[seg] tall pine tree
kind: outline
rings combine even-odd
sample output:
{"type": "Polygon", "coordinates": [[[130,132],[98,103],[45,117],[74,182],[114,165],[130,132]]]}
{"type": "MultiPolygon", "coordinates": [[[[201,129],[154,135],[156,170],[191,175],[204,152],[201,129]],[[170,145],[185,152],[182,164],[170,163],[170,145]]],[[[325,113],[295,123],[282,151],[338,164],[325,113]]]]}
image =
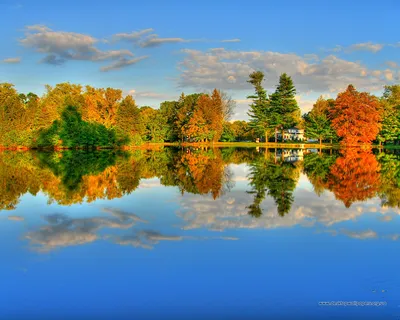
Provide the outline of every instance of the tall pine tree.
{"type": "Polygon", "coordinates": [[[262,83],[264,76],[263,72],[259,71],[255,71],[249,75],[249,79],[247,82],[252,84],[254,86],[255,92],[254,94],[247,97],[248,99],[252,99],[253,101],[250,107],[248,114],[250,118],[250,126],[254,129],[257,134],[265,134],[265,140],[267,143],[271,130],[272,130],[270,118],[270,102],[266,90],[263,88],[262,83]]]}
{"type": "Polygon", "coordinates": [[[296,114],[299,113],[299,107],[295,98],[296,90],[292,80],[285,72],[280,77],[278,85],[275,92],[271,95],[270,100],[270,125],[274,127],[275,131],[275,142],[277,142],[277,135],[278,129],[290,128],[291,127],[297,125],[296,114]]]}

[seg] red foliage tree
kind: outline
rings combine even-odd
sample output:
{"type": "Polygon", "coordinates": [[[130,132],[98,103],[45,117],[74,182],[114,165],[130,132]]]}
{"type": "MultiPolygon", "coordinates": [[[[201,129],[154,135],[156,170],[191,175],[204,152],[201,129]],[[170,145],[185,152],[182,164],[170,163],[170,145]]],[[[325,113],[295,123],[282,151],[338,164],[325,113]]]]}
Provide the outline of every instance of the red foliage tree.
{"type": "Polygon", "coordinates": [[[332,121],[332,125],[339,137],[343,138],[342,144],[349,145],[355,145],[360,143],[365,144],[370,144],[376,137],[380,129],[381,115],[381,109],[378,100],[373,96],[365,92],[359,92],[350,84],[345,92],[340,93],[336,99],[334,107],[330,110],[332,121]]]}

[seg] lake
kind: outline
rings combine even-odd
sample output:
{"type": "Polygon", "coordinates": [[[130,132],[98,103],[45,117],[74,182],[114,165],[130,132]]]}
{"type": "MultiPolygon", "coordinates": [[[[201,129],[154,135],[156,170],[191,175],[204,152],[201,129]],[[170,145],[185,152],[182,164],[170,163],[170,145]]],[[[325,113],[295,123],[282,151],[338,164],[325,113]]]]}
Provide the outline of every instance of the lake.
{"type": "Polygon", "coordinates": [[[400,152],[393,151],[349,149],[341,150],[318,150],[243,148],[171,148],[158,150],[112,151],[15,152],[5,151],[0,153],[0,250],[1,256],[0,319],[301,319],[400,319],[400,245],[400,152]]]}

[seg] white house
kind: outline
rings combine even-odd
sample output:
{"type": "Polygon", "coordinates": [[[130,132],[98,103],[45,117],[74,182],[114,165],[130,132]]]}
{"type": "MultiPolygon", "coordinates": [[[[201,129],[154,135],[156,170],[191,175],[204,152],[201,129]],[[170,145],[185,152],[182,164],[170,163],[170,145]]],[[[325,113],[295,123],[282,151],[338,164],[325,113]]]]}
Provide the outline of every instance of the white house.
{"type": "Polygon", "coordinates": [[[279,130],[278,134],[278,138],[279,138],[285,141],[287,140],[296,141],[305,141],[306,139],[304,132],[304,129],[300,129],[296,127],[292,127],[294,128],[291,128],[283,130],[283,136],[282,138],[282,134],[279,130]]]}

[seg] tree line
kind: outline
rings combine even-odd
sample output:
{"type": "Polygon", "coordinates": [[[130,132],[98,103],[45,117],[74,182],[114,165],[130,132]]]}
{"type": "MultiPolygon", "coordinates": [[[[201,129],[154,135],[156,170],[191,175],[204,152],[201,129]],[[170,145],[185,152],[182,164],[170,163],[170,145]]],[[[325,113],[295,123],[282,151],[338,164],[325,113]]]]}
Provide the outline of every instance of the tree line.
{"type": "Polygon", "coordinates": [[[40,97],[33,93],[26,94],[18,93],[12,84],[2,83],[0,87],[0,147],[12,148],[18,147],[39,148],[43,147],[62,148],[75,148],[110,147],[132,145],[139,145],[145,142],[215,142],[220,141],[224,130],[224,125],[231,117],[235,106],[235,102],[226,93],[216,89],[209,93],[182,94],[177,101],[164,101],[157,110],[148,106],[139,107],[131,95],[123,96],[122,90],[110,88],[96,88],[67,83],[58,84],[54,87],[46,86],[46,92],[40,97]]]}
{"type": "Polygon", "coordinates": [[[254,93],[247,98],[252,101],[248,112],[249,121],[230,121],[237,103],[223,91],[216,89],[208,93],[181,94],[177,101],[163,101],[157,109],[146,106],[139,107],[131,95],[123,96],[122,90],[110,88],[97,88],[66,83],[46,87],[45,93],[40,97],[33,93],[18,93],[12,84],[6,83],[0,84],[0,147],[7,148],[25,147],[30,148],[78,148],[111,147],[139,145],[145,142],[198,142],[203,143],[216,142],[253,141],[257,138],[267,141],[279,141],[283,138],[278,134],[286,129],[294,127],[305,130],[306,137],[324,142],[339,142],[346,145],[369,144],[373,142],[398,144],[400,140],[400,85],[385,86],[382,97],[377,97],[366,92],[358,92],[351,84],[334,99],[319,98],[310,111],[302,115],[295,97],[296,91],[293,81],[286,73],[282,74],[274,92],[269,95],[263,85],[264,75],[260,70],[249,74],[249,82],[254,88],[254,93]]]}
{"type": "Polygon", "coordinates": [[[385,86],[383,95],[379,98],[367,92],[358,92],[354,86],[350,84],[345,91],[339,93],[335,99],[326,99],[320,96],[310,111],[300,116],[301,112],[295,98],[296,90],[291,77],[284,73],[280,76],[279,83],[274,93],[268,95],[262,84],[265,75],[260,71],[251,73],[248,82],[253,85],[255,93],[247,98],[253,99],[248,114],[250,118],[249,126],[255,131],[256,135],[264,137],[264,141],[270,141],[272,136],[277,143],[279,131],[296,126],[300,129],[305,129],[305,137],[319,140],[320,145],[323,141],[338,142],[344,145],[370,144],[374,142],[399,144],[400,140],[400,85],[385,86]]]}

